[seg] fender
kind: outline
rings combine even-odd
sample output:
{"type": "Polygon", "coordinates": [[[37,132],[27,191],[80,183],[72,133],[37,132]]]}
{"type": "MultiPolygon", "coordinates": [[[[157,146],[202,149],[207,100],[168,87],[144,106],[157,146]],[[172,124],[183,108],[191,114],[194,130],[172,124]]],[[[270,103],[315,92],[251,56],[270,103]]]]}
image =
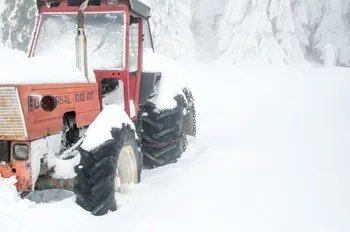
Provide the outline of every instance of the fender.
{"type": "Polygon", "coordinates": [[[149,97],[153,91],[156,85],[161,79],[161,73],[159,72],[143,72],[141,75],[141,84],[139,101],[140,105],[144,106],[149,98],[149,97]]]}

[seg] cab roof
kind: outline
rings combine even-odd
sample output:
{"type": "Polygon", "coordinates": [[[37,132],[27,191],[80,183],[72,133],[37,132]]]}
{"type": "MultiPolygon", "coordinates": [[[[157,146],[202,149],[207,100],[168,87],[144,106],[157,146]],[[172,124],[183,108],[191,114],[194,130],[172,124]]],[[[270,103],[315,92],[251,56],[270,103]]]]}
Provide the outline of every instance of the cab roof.
{"type": "MultiPolygon", "coordinates": [[[[110,7],[117,6],[127,6],[131,12],[135,13],[143,17],[150,18],[151,8],[141,0],[90,0],[88,5],[96,9],[101,7],[102,8],[109,9],[110,7]]],[[[44,12],[51,12],[49,11],[55,12],[59,11],[63,12],[69,8],[76,8],[80,6],[85,0],[37,0],[37,4],[39,11],[44,12]]]]}

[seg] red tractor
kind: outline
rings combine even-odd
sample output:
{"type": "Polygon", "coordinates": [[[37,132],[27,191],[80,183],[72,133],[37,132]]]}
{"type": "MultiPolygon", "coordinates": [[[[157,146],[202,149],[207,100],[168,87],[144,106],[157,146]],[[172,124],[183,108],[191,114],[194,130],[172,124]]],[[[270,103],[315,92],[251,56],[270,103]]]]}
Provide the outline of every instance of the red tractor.
{"type": "Polygon", "coordinates": [[[53,57],[59,55],[67,60],[74,60],[75,65],[86,78],[86,83],[48,83],[38,84],[0,85],[0,175],[5,178],[16,176],[18,192],[24,195],[31,191],[57,188],[72,190],[76,195],[76,203],[94,215],[102,215],[117,209],[115,195],[115,191],[123,191],[124,186],[131,183],[138,183],[141,179],[141,169],[146,168],[153,168],[175,162],[185,150],[187,145],[187,135],[195,136],[196,132],[194,103],[192,95],[188,88],[184,88],[172,100],[176,101],[175,107],[167,109],[158,109],[153,99],[162,80],[162,72],[144,72],[143,65],[144,49],[154,50],[149,26],[150,8],[139,0],[37,0],[38,14],[28,57],[48,56],[53,57]],[[62,169],[70,169],[72,174],[67,173],[62,174],[62,169]],[[107,134],[102,131],[107,128],[107,134]]]}

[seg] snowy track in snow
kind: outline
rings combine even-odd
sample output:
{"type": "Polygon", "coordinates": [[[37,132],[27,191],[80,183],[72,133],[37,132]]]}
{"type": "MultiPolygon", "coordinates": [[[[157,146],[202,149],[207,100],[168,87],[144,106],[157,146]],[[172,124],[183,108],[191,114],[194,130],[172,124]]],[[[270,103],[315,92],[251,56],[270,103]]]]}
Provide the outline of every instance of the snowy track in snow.
{"type": "Polygon", "coordinates": [[[254,67],[233,68],[199,65],[190,68],[194,76],[190,83],[195,97],[198,114],[198,138],[190,140],[190,147],[178,163],[153,170],[144,170],[141,184],[133,186],[132,193],[118,198],[119,210],[102,217],[94,217],[77,206],[74,202],[74,196],[57,202],[36,204],[29,201],[16,199],[10,184],[0,185],[0,232],[15,232],[23,230],[31,232],[52,231],[120,231],[151,232],[177,231],[298,232],[350,232],[350,171],[349,167],[350,159],[350,106],[350,69],[321,69],[301,67],[296,68],[254,67]]]}

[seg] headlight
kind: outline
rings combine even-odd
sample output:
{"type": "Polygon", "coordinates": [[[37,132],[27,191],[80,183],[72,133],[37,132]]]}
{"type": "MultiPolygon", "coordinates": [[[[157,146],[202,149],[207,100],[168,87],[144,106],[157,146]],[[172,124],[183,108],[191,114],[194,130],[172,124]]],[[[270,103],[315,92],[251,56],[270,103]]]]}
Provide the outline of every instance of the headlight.
{"type": "Polygon", "coordinates": [[[23,160],[25,161],[29,159],[29,155],[28,146],[26,145],[14,145],[14,155],[13,153],[14,159],[23,161],[23,160]]]}

